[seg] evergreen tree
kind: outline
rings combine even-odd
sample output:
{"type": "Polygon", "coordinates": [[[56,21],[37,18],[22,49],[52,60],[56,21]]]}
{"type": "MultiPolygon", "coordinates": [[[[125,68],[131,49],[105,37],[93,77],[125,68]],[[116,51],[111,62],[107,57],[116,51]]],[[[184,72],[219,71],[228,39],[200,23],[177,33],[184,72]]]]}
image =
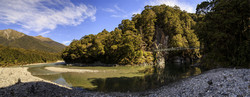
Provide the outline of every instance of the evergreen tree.
{"type": "Polygon", "coordinates": [[[249,19],[249,4],[248,0],[208,0],[210,1],[205,1],[198,5],[197,6],[196,13],[199,15],[205,15],[203,19],[197,24],[197,32],[201,41],[204,46],[204,53],[206,56],[203,61],[205,62],[208,67],[212,67],[217,66],[219,64],[223,66],[244,66],[249,67],[249,60],[250,46],[249,19]]]}
{"type": "MultiPolygon", "coordinates": [[[[62,56],[65,61],[69,63],[92,63],[98,61],[105,63],[112,64],[135,64],[150,63],[154,60],[152,52],[154,50],[153,45],[156,40],[155,38],[156,29],[162,29],[164,35],[169,36],[169,47],[200,47],[200,44],[196,35],[194,32],[193,26],[196,24],[192,17],[185,11],[181,11],[179,7],[171,7],[164,5],[158,6],[145,6],[145,9],[139,14],[133,15],[132,20],[126,19],[121,21],[117,28],[110,32],[104,30],[96,35],[89,35],[85,36],[79,40],[73,41],[65,50],[62,56]]],[[[188,50],[184,51],[177,51],[169,54],[172,56],[177,56],[181,54],[181,56],[195,58],[199,57],[199,50],[188,50]]]]}
{"type": "Polygon", "coordinates": [[[43,51],[33,50],[28,50],[20,48],[15,48],[5,47],[0,45],[0,66],[3,65],[20,65],[33,63],[50,62],[54,61],[61,60],[60,54],[58,53],[51,53],[43,51]]]}

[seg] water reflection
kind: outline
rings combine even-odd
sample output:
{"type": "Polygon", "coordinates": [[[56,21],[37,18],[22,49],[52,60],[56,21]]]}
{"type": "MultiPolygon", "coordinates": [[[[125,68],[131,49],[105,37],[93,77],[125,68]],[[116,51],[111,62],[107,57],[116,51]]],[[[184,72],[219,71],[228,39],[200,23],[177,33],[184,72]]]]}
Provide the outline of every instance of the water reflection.
{"type": "Polygon", "coordinates": [[[60,83],[69,87],[73,86],[69,84],[68,84],[64,78],[61,77],[57,79],[53,82],[58,83],[60,83]]]}
{"type": "MultiPolygon", "coordinates": [[[[61,73],[50,71],[46,69],[44,69],[44,67],[51,66],[56,66],[52,64],[53,65],[45,65],[33,67],[31,67],[27,70],[30,71],[32,75],[39,77],[43,79],[52,81],[57,83],[60,84],[72,87],[82,87],[82,88],[94,91],[101,91],[105,92],[118,91],[122,92],[133,91],[144,91],[149,89],[153,89],[170,83],[176,81],[180,79],[199,74],[201,73],[201,70],[197,67],[191,67],[190,64],[166,64],[165,68],[162,68],[154,67],[154,70],[147,70],[149,71],[153,71],[153,73],[146,74],[145,76],[142,74],[134,71],[136,67],[127,67],[109,68],[109,69],[105,68],[105,70],[110,72],[107,72],[91,73],[83,73],[69,72],[61,73]],[[117,71],[111,72],[109,71],[112,70],[119,70],[117,71]],[[129,73],[128,74],[128,70],[133,70],[129,73]],[[128,76],[126,77],[119,77],[121,76],[128,76]]],[[[71,68],[72,67],[60,66],[59,67],[67,68],[71,68]]],[[[89,69],[92,67],[88,67],[89,69]]],[[[91,68],[95,68],[97,67],[93,67],[91,68]]],[[[98,68],[102,68],[104,67],[100,67],[98,68]]]]}
{"type": "Polygon", "coordinates": [[[92,84],[98,86],[93,90],[97,91],[101,91],[105,92],[116,91],[124,92],[131,91],[144,91],[149,89],[153,89],[170,83],[178,80],[184,78],[191,76],[200,74],[201,72],[200,68],[196,67],[192,67],[187,64],[180,65],[172,64],[166,64],[165,68],[164,69],[160,68],[156,68],[153,74],[140,77],[128,77],[110,78],[98,78],[93,80],[92,83],[92,84]]]}

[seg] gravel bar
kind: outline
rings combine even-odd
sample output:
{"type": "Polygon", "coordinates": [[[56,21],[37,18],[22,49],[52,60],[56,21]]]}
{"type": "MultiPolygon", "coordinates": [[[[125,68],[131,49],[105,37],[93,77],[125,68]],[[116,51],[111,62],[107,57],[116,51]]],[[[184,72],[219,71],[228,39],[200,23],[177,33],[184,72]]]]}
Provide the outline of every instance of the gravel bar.
{"type": "Polygon", "coordinates": [[[153,97],[212,97],[210,96],[219,97],[250,97],[250,69],[236,69],[220,68],[216,69],[210,70],[199,75],[187,78],[159,88],[158,89],[150,90],[142,92],[125,92],[127,93],[113,92],[106,93],[100,92],[93,92],[85,90],[74,88],[68,88],[60,86],[59,85],[43,81],[20,82],[13,84],[9,86],[0,88],[0,96],[3,97],[57,97],[55,96],[64,97],[84,97],[88,96],[95,97],[103,96],[101,97],[114,96],[122,96],[133,97],[137,96],[142,97],[140,96],[153,97]]]}

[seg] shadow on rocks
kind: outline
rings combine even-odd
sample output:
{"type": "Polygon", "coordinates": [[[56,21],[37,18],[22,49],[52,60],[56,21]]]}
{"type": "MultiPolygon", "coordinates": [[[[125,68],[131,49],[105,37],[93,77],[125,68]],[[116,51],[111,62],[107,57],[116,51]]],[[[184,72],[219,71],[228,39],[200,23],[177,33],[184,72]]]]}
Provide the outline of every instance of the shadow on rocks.
{"type": "Polygon", "coordinates": [[[40,97],[63,96],[69,95],[74,95],[77,91],[70,89],[58,86],[50,83],[40,81],[38,82],[34,82],[20,83],[20,82],[10,86],[6,87],[0,88],[0,95],[3,97],[35,97],[39,96],[40,97]]]}

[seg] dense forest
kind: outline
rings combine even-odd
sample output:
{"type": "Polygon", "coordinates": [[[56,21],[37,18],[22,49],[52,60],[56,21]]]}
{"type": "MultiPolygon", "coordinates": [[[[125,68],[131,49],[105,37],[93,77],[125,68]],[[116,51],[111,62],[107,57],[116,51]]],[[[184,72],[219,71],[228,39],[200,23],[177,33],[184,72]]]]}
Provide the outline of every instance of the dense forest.
{"type": "MultiPolygon", "coordinates": [[[[129,64],[133,64],[152,63],[155,58],[156,53],[152,51],[158,47],[162,43],[167,42],[167,47],[200,47],[200,43],[194,31],[194,27],[196,23],[189,13],[185,11],[181,11],[178,6],[172,7],[164,5],[158,6],[145,6],[145,9],[140,14],[134,14],[131,20],[127,19],[121,21],[117,28],[110,32],[104,30],[96,35],[87,35],[83,37],[79,40],[75,40],[68,46],[66,48],[62,55],[63,59],[68,63],[91,63],[99,61],[103,63],[110,64],[119,64],[124,65],[129,64]],[[162,38],[165,39],[165,37],[161,37],[163,34],[169,38],[166,40],[161,40],[162,38]]],[[[169,56],[179,56],[195,58],[201,57],[200,56],[199,50],[185,50],[181,51],[170,52],[169,56]]]]}
{"type": "Polygon", "coordinates": [[[250,20],[249,0],[208,0],[210,1],[205,1],[198,5],[196,14],[204,16],[197,24],[196,31],[203,46],[204,46],[203,53],[204,57],[202,59],[202,64],[208,67],[226,66],[227,67],[250,67],[250,34],[249,30],[250,24],[249,18],[250,20]]]}
{"type": "Polygon", "coordinates": [[[60,54],[58,53],[51,53],[43,51],[33,50],[28,50],[20,48],[13,48],[7,47],[0,45],[0,66],[11,65],[21,65],[33,63],[38,63],[51,62],[59,60],[61,60],[60,54]]]}
{"type": "Polygon", "coordinates": [[[176,56],[186,57],[195,59],[196,58],[201,58],[202,65],[208,68],[212,68],[220,66],[227,67],[238,66],[249,67],[250,50],[249,19],[249,4],[248,0],[209,0],[197,5],[196,14],[183,11],[177,6],[172,7],[164,5],[154,6],[145,6],[145,9],[139,14],[134,14],[131,20],[127,19],[121,21],[117,28],[110,32],[104,30],[96,35],[86,35],[79,40],[75,40],[63,51],[62,58],[68,63],[91,63],[99,61],[103,63],[112,64],[132,64],[153,63],[156,55],[158,54],[152,51],[162,45],[166,48],[177,47],[194,47],[202,49],[191,50],[173,51],[165,55],[167,59],[176,56]]]}
{"type": "Polygon", "coordinates": [[[178,6],[171,7],[166,5],[150,6],[145,6],[143,11],[139,14],[134,14],[131,19],[125,19],[112,31],[103,30],[103,31],[95,35],[92,34],[84,36],[78,40],[73,40],[71,44],[65,48],[62,54],[57,54],[64,46],[48,38],[39,36],[35,37],[29,36],[11,29],[3,30],[0,31],[0,45],[0,64],[23,64],[54,61],[61,59],[60,56],[64,59],[66,63],[90,63],[99,62],[108,64],[135,65],[147,63],[151,64],[155,62],[158,55],[163,55],[166,60],[169,61],[176,57],[195,59],[201,58],[201,65],[208,68],[221,67],[250,67],[250,54],[249,12],[249,4],[248,0],[209,0],[197,5],[196,13],[188,13],[185,11],[180,10],[178,6]],[[153,50],[163,48],[173,48],[171,47],[193,48],[200,48],[202,49],[188,50],[179,50],[175,51],[158,53],[153,50]]]}
{"type": "Polygon", "coordinates": [[[12,29],[7,29],[3,30],[0,30],[0,66],[7,65],[18,65],[34,63],[38,63],[49,62],[53,61],[62,60],[62,59],[60,56],[60,54],[65,47],[64,45],[54,41],[52,39],[40,36],[30,36],[12,29]]]}

